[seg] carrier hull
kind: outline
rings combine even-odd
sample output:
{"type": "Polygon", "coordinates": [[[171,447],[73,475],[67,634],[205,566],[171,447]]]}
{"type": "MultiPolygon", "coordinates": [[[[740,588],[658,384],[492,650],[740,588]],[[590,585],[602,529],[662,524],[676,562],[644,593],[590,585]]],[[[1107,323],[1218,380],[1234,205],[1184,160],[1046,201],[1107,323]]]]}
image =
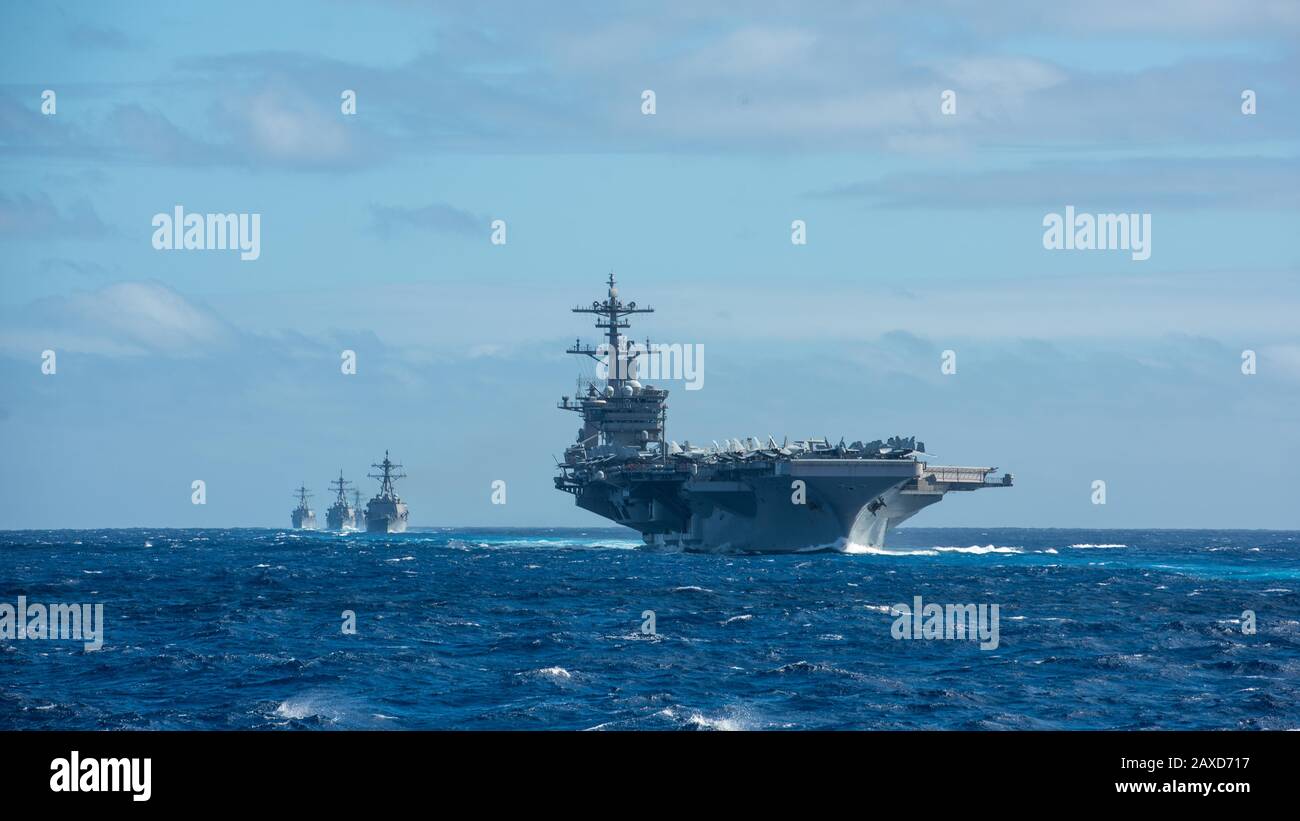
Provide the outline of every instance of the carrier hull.
{"type": "Polygon", "coordinates": [[[707,553],[776,553],[885,547],[886,534],[926,507],[941,500],[947,492],[1010,484],[1006,481],[988,482],[988,468],[933,468],[914,460],[841,460],[819,459],[761,462],[720,477],[701,470],[687,478],[668,477],[650,479],[643,469],[603,472],[603,478],[583,483],[575,498],[579,506],[641,532],[646,543],[660,548],[707,553]]]}

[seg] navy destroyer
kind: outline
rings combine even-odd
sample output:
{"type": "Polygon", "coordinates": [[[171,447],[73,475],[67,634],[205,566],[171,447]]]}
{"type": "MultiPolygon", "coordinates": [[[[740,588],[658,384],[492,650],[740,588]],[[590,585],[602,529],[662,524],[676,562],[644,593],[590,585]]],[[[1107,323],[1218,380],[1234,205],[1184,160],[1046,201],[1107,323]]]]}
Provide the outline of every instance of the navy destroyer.
{"type": "Polygon", "coordinates": [[[336,491],[336,498],[327,511],[327,526],[329,530],[339,531],[356,529],[355,520],[355,508],[348,503],[346,494],[350,483],[346,482],[341,471],[339,478],[330,482],[330,488],[336,491]]]}
{"type": "Polygon", "coordinates": [[[380,479],[381,485],[379,493],[368,502],[365,513],[366,531],[371,532],[401,533],[407,529],[409,510],[396,493],[393,482],[397,478],[405,478],[406,474],[397,472],[403,466],[391,462],[387,450],[383,462],[371,466],[381,471],[377,474],[369,474],[370,478],[380,479]]]}
{"type": "Polygon", "coordinates": [[[292,527],[295,529],[316,530],[315,514],[306,501],[312,496],[303,484],[296,492],[300,504],[292,511],[291,516],[292,527]]]}
{"type": "Polygon", "coordinates": [[[611,273],[606,299],[572,309],[574,313],[595,315],[596,327],[606,332],[606,342],[596,349],[577,342],[566,353],[589,357],[602,364],[608,375],[602,387],[589,380],[582,395],[564,396],[557,407],[580,414],[583,422],[575,443],[566,448],[555,479],[556,488],[574,496],[576,505],[641,533],[646,544],[695,552],[774,552],[882,549],[888,532],[949,492],[1012,486],[1012,474],[995,477],[996,467],[930,466],[924,444],[911,437],[833,443],[827,438],[759,442],[756,438],[730,439],[704,448],[664,439],[668,391],[637,381],[640,350],[628,345],[625,334],[631,314],[652,313],[653,309],[622,300],[611,273]]]}
{"type": "Polygon", "coordinates": [[[354,518],[354,527],[358,530],[366,530],[366,514],[360,503],[360,491],[354,488],[352,491],[354,518]]]}

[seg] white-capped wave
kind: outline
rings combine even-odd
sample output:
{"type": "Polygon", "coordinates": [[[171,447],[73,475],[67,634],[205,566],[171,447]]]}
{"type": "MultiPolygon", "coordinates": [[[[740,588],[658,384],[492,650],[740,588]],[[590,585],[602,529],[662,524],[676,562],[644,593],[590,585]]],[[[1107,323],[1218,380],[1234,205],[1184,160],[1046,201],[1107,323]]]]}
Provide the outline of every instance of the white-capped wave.
{"type": "Polygon", "coordinates": [[[988,545],[952,546],[937,546],[930,548],[919,548],[915,549],[882,547],[877,547],[848,542],[837,548],[846,553],[894,556],[936,556],[942,553],[954,553],[974,555],[995,554],[1021,554],[1024,550],[1020,547],[988,545]]]}
{"type": "Polygon", "coordinates": [[[1023,553],[1022,549],[1018,547],[996,546],[991,544],[983,546],[975,545],[964,547],[959,547],[941,546],[933,548],[937,551],[942,552],[951,552],[981,555],[992,553],[1013,554],[1018,554],[1023,553]]]}
{"type": "Polygon", "coordinates": [[[1129,546],[1125,544],[1111,543],[1091,544],[1093,543],[1082,543],[1080,544],[1072,544],[1068,546],[1077,549],[1103,549],[1126,548],[1129,546]]]}
{"type": "Polygon", "coordinates": [[[697,712],[691,714],[687,721],[692,725],[701,729],[720,731],[740,731],[746,729],[740,722],[733,718],[722,717],[716,718],[709,718],[697,712]]]}
{"type": "Polygon", "coordinates": [[[538,673],[545,676],[567,679],[572,678],[572,674],[564,668],[556,666],[540,669],[538,673]]]}
{"type": "Polygon", "coordinates": [[[573,678],[573,674],[565,668],[557,666],[552,666],[528,672],[516,674],[519,676],[524,676],[548,679],[555,681],[565,681],[573,678]]]}
{"type": "Polygon", "coordinates": [[[845,542],[837,547],[842,553],[859,555],[863,554],[872,555],[897,556],[934,556],[938,555],[937,551],[928,549],[892,549],[859,544],[851,542],[845,542]]]}
{"type": "Polygon", "coordinates": [[[276,707],[274,712],[279,717],[296,720],[301,720],[311,717],[317,717],[332,721],[337,721],[340,712],[320,697],[308,695],[290,698],[283,701],[276,707]]]}
{"type": "Polygon", "coordinates": [[[679,718],[678,711],[675,707],[669,707],[660,711],[659,715],[663,716],[669,720],[702,730],[723,731],[740,731],[750,729],[751,723],[735,712],[730,716],[709,717],[698,711],[691,711],[689,715],[684,718],[679,718]]]}
{"type": "Polygon", "coordinates": [[[493,549],[543,548],[576,549],[603,549],[632,550],[645,547],[645,543],[640,540],[606,539],[595,538],[575,539],[540,538],[524,538],[504,539],[497,541],[480,541],[470,542],[460,539],[451,539],[446,546],[456,549],[482,548],[493,549]]]}

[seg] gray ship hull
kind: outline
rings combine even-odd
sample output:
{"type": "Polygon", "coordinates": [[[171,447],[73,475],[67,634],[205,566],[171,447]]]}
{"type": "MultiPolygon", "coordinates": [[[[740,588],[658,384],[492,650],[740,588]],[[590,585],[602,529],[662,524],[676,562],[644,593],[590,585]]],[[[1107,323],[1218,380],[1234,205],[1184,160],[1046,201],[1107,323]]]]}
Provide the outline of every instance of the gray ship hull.
{"type": "Polygon", "coordinates": [[[314,511],[309,511],[294,510],[291,515],[292,526],[294,529],[313,530],[317,530],[317,525],[314,511]]]}
{"type": "Polygon", "coordinates": [[[400,533],[406,531],[409,513],[404,503],[376,505],[372,503],[371,507],[367,510],[365,520],[367,532],[378,533],[400,533]]]}
{"type": "Polygon", "coordinates": [[[342,508],[335,506],[327,510],[327,525],[328,529],[333,531],[356,530],[355,513],[351,507],[342,508]]]}
{"type": "Polygon", "coordinates": [[[752,467],[751,474],[740,478],[692,477],[683,481],[659,481],[613,471],[603,480],[588,482],[577,495],[577,505],[640,531],[648,544],[667,549],[714,553],[758,553],[836,550],[847,552],[884,549],[887,533],[951,491],[1001,485],[986,480],[987,468],[932,468],[912,460],[817,459],[782,461],[752,467]]]}

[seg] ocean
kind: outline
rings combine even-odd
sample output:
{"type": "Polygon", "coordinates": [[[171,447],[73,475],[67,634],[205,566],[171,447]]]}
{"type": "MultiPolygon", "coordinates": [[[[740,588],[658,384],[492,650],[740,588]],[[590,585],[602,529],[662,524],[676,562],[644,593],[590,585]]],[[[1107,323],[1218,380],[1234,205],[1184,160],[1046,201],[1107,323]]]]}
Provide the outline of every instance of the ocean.
{"type": "Polygon", "coordinates": [[[0,604],[103,604],[102,647],[68,639],[0,639],[0,729],[1149,729],[1300,729],[1300,533],[1275,531],[984,529],[904,529],[893,533],[888,551],[754,556],[659,553],[644,548],[631,531],[600,529],[420,529],[398,535],[298,532],[271,529],[0,531],[0,604]],[[998,605],[998,646],[983,650],[978,638],[896,638],[895,603],[912,606],[918,596],[928,605],[998,605]]]}

